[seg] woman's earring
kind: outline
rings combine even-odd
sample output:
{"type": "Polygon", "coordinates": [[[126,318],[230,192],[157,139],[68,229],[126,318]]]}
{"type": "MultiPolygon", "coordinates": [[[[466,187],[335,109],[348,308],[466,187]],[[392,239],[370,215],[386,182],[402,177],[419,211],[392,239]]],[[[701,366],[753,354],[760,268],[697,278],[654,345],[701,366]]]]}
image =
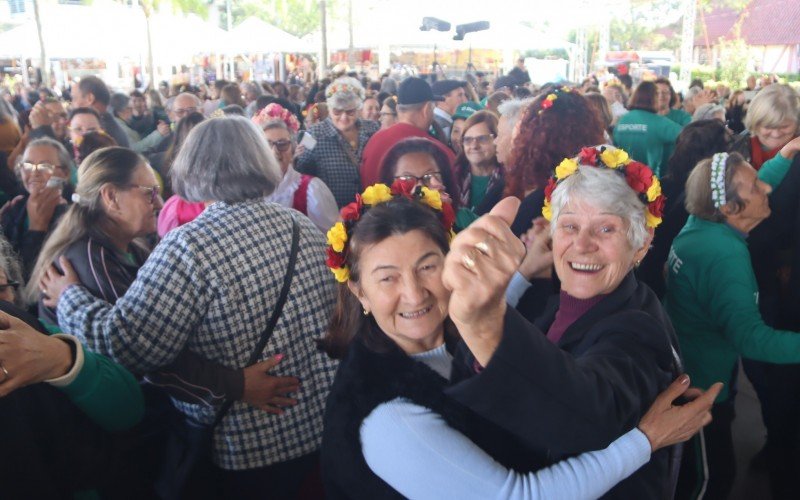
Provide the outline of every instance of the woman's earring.
{"type": "Polygon", "coordinates": [[[364,316],[368,316],[370,313],[365,307],[363,310],[363,314],[364,316]]]}

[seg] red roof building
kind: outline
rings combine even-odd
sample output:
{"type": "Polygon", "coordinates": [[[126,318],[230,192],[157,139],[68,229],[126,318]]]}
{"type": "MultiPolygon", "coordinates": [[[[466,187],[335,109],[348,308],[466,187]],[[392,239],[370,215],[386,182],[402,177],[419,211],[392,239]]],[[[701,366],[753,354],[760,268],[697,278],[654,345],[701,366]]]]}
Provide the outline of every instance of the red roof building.
{"type": "Polygon", "coordinates": [[[695,42],[697,62],[714,63],[719,54],[717,49],[720,39],[732,39],[735,35],[734,25],[741,23],[740,36],[751,48],[757,71],[768,73],[790,73],[800,71],[800,0],[752,0],[741,12],[724,6],[707,13],[699,12],[695,42]]]}

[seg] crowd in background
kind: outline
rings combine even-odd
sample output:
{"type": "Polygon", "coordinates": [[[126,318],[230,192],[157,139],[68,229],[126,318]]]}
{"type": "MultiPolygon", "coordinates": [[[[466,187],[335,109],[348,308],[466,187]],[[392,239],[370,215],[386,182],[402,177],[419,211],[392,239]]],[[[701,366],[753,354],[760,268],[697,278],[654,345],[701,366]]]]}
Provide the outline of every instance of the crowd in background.
{"type": "MultiPolygon", "coordinates": [[[[633,454],[629,432],[674,378],[686,372],[702,391],[724,384],[710,411],[714,421],[684,446],[680,473],[662,485],[668,461],[641,423],[648,465],[611,481],[605,490],[568,490],[579,496],[600,495],[622,480],[611,496],[648,493],[681,498],[728,498],[736,473],[731,427],[740,359],[759,396],[768,442],[752,466],[769,468],[773,499],[796,498],[800,454],[800,277],[800,201],[800,96],[791,86],[751,76],[741,89],[695,81],[681,94],[666,77],[635,83],[627,76],[534,86],[521,60],[510,74],[496,78],[469,72],[464,80],[381,77],[377,82],[352,72],[312,82],[214,82],[128,91],[113,91],[98,77],[88,76],[59,91],[45,88],[0,88],[0,310],[0,327],[14,333],[13,342],[0,341],[0,412],[9,417],[0,432],[5,451],[30,448],[21,463],[0,459],[0,483],[11,485],[10,497],[49,498],[91,490],[106,498],[176,498],[176,487],[188,498],[321,498],[368,498],[439,491],[431,484],[411,485],[373,438],[393,431],[394,419],[417,414],[377,405],[400,395],[435,411],[504,466],[497,474],[527,473],[577,458],[577,470],[591,461],[586,453],[607,448],[600,461],[633,454]],[[366,341],[370,355],[338,351],[321,339],[346,326],[369,340],[377,328],[389,333],[351,268],[349,281],[329,272],[339,225],[367,245],[384,245],[388,235],[424,229],[426,215],[400,203],[350,219],[376,182],[391,186],[398,182],[435,195],[452,210],[452,227],[462,240],[483,229],[506,196],[521,200],[508,222],[509,233],[529,250],[502,285],[509,305],[578,363],[550,368],[578,385],[595,358],[566,342],[582,315],[627,286],[646,299],[625,306],[649,312],[670,340],[660,357],[632,350],[628,368],[641,385],[606,395],[632,411],[580,444],[547,447],[553,454],[520,468],[483,441],[518,437],[512,424],[480,437],[448,403],[405,392],[385,395],[354,422],[340,420],[364,410],[359,403],[343,412],[341,398],[369,393],[360,379],[378,348],[366,341]],[[644,248],[609,290],[596,291],[569,313],[574,286],[559,267],[560,217],[575,217],[561,191],[563,161],[575,157],[580,169],[596,155],[614,151],[650,168],[639,178],[629,165],[622,178],[661,225],[636,239],[625,215],[631,249],[644,248]],[[186,421],[208,432],[214,462],[190,464],[186,477],[159,465],[177,432],[187,444],[186,421]],[[561,308],[542,326],[547,294],[561,292],[561,308]],[[559,200],[564,205],[553,211],[550,249],[542,247],[548,210],[559,200]],[[379,226],[378,212],[387,220],[407,217],[420,227],[379,226]],[[362,420],[361,446],[352,457],[342,435],[355,439],[362,420]],[[336,451],[370,469],[356,470],[337,462],[336,451]],[[342,319],[350,292],[360,300],[349,319],[342,319]],[[538,251],[550,256],[545,264],[533,260],[538,251]],[[661,371],[634,371],[638,363],[661,371]],[[324,425],[342,431],[333,437],[324,425]]],[[[467,338],[475,378],[498,377],[467,338]]],[[[575,222],[575,247],[606,248],[597,234],[586,236],[575,222]]],[[[606,202],[618,210],[626,185],[586,177],[620,196],[606,202]]],[[[523,499],[527,483],[507,483],[496,494],[523,499]]],[[[603,484],[597,471],[582,477],[558,476],[572,485],[603,484]]],[[[422,362],[454,384],[457,374],[442,375],[437,356],[422,362]]],[[[604,366],[596,372],[623,385],[621,373],[604,366]]],[[[571,382],[554,381],[550,391],[573,394],[571,382]]],[[[434,253],[447,254],[448,243],[433,235],[434,253]]],[[[427,373],[408,371],[423,384],[439,384],[427,373]]],[[[342,258],[369,261],[364,246],[342,258]]],[[[428,470],[458,478],[458,473],[428,463],[428,470]]],[[[467,448],[465,463],[488,468],[467,448]]],[[[406,356],[385,358],[404,370],[406,356]]],[[[422,435],[434,442],[438,434],[426,426],[422,435]]],[[[469,495],[467,479],[453,489],[469,495]]],[[[452,322],[443,317],[446,343],[452,322]]],[[[573,197],[589,194],[576,184],[573,197]]]]}

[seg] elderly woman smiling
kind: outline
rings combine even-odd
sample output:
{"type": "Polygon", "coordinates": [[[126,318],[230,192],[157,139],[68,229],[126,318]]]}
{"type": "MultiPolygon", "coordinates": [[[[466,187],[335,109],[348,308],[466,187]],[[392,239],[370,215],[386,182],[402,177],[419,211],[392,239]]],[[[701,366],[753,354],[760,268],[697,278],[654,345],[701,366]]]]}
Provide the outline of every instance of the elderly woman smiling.
{"type": "Polygon", "coordinates": [[[361,187],[359,171],[363,150],[367,142],[379,128],[379,123],[359,118],[359,111],[362,107],[365,96],[364,88],[355,78],[343,77],[330,84],[326,90],[327,105],[330,110],[330,116],[323,121],[310,127],[307,132],[317,141],[312,150],[299,146],[296,167],[298,172],[319,177],[331,190],[340,208],[352,201],[361,187]]]}
{"type": "MultiPolygon", "coordinates": [[[[445,396],[445,386],[469,375],[457,348],[458,335],[448,315],[452,296],[442,279],[454,211],[435,192],[410,180],[369,187],[358,201],[342,209],[343,220],[329,232],[328,264],[340,282],[339,301],[323,346],[330,354],[343,358],[326,409],[322,457],[323,472],[328,498],[396,498],[398,493],[410,498],[596,498],[648,460],[651,452],[690,435],[707,419],[705,414],[716,391],[712,391],[692,405],[675,410],[669,403],[686,389],[686,377],[674,383],[638,426],[633,422],[607,450],[576,456],[536,474],[547,462],[519,439],[445,396]],[[683,414],[667,424],[664,408],[683,414]]],[[[550,345],[554,362],[570,366],[569,360],[550,345]]],[[[561,374],[554,371],[541,382],[554,387],[561,374]]],[[[556,407],[570,398],[560,397],[551,403],[556,407]]],[[[569,401],[572,407],[582,404],[578,399],[569,401]]],[[[542,401],[541,411],[545,413],[547,401],[542,401]]]]}
{"type": "MultiPolygon", "coordinates": [[[[484,367],[479,374],[450,388],[447,393],[484,417],[517,435],[545,465],[587,450],[600,449],[633,426],[656,397],[680,371],[673,329],[653,291],[637,281],[632,270],[647,252],[663,203],[659,182],[646,165],[630,161],[624,151],[605,146],[583,149],[577,158],[560,163],[546,188],[543,214],[551,220],[552,245],[547,239],[546,223],[539,225],[526,257],[533,276],[547,278],[553,262],[562,287],[557,301],[551,301],[532,326],[503,300],[507,284],[523,260],[524,249],[507,226],[515,215],[506,202],[456,236],[445,266],[444,282],[453,292],[450,302],[450,315],[477,362],[484,367]]],[[[611,498],[658,498],[670,494],[669,449],[656,452],[650,462],[609,492],[611,498]]],[[[526,282],[517,274],[511,288],[526,282]]],[[[550,280],[537,280],[537,287],[548,287],[550,280]]]]}

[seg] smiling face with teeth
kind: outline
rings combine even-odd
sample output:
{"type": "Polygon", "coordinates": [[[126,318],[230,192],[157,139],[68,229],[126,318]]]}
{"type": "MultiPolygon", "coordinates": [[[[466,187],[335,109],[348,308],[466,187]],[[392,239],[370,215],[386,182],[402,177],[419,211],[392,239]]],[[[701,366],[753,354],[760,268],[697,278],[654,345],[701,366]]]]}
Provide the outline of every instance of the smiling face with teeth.
{"type": "Polygon", "coordinates": [[[553,234],[553,251],[555,268],[563,290],[575,298],[586,299],[613,292],[638,261],[644,258],[652,238],[651,236],[640,249],[633,248],[628,238],[628,222],[621,217],[607,212],[587,202],[571,201],[560,211],[553,234]]]}
{"type": "Polygon", "coordinates": [[[358,298],[365,310],[371,313],[381,330],[409,355],[430,350],[443,344],[444,321],[446,317],[450,293],[443,285],[441,277],[445,256],[441,249],[433,240],[420,230],[413,230],[403,234],[393,235],[379,242],[361,249],[358,262],[360,276],[358,282],[348,281],[349,288],[358,298]]]}

